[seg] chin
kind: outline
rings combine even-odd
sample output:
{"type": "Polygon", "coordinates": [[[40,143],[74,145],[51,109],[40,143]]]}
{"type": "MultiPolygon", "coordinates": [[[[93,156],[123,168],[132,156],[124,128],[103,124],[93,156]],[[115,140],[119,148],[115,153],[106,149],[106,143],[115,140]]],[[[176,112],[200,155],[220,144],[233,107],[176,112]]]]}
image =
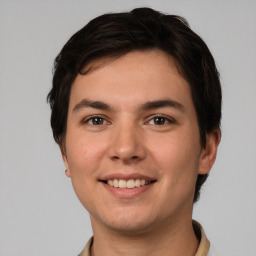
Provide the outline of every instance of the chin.
{"type": "Polygon", "coordinates": [[[123,212],[119,214],[116,213],[112,215],[107,216],[106,214],[103,218],[103,215],[100,221],[106,228],[122,233],[131,234],[138,234],[143,233],[151,229],[152,227],[154,222],[154,218],[151,214],[147,216],[140,211],[141,212],[132,211],[134,212],[123,212]]]}
{"type": "Polygon", "coordinates": [[[137,235],[148,231],[149,230],[151,226],[150,222],[149,222],[144,219],[145,220],[139,221],[121,221],[119,222],[115,221],[110,223],[109,226],[111,229],[121,233],[132,234],[137,234],[137,235]]]}

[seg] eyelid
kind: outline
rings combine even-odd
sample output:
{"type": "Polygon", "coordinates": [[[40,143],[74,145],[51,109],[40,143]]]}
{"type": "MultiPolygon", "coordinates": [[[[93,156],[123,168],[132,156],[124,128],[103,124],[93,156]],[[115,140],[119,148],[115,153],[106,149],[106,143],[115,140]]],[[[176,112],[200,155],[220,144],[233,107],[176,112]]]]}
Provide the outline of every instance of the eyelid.
{"type": "MultiPolygon", "coordinates": [[[[81,120],[81,124],[87,124],[89,123],[89,121],[95,118],[100,118],[104,120],[104,122],[107,122],[101,125],[103,125],[110,124],[110,120],[109,122],[106,117],[104,115],[96,114],[92,114],[94,115],[90,115],[86,117],[81,120]]],[[[93,125],[93,124],[89,124],[90,125],[94,126],[93,125]]]]}
{"type": "Polygon", "coordinates": [[[169,116],[162,114],[155,114],[153,115],[152,115],[147,118],[146,124],[149,124],[149,122],[156,118],[161,118],[166,119],[167,122],[168,120],[168,124],[176,124],[177,122],[175,119],[169,116]]]}
{"type": "MultiPolygon", "coordinates": [[[[109,118],[104,115],[98,114],[93,114],[88,116],[87,115],[84,119],[83,117],[80,123],[83,124],[81,125],[88,124],[89,121],[95,118],[99,118],[103,119],[104,123],[100,125],[104,125],[111,124],[111,121],[109,121],[109,118]]],[[[172,117],[168,116],[164,114],[154,114],[154,115],[147,116],[145,124],[149,124],[149,122],[153,120],[155,118],[161,118],[165,119],[168,123],[166,124],[174,124],[178,122],[172,117]]],[[[90,124],[89,125],[95,126],[97,125],[90,124]]],[[[98,126],[100,126],[99,124],[98,126]]]]}

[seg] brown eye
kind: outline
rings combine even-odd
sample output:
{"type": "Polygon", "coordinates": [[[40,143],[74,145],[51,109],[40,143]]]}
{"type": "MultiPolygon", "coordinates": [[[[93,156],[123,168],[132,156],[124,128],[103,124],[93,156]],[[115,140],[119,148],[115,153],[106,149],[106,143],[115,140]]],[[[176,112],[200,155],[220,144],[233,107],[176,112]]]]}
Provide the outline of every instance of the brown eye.
{"type": "Polygon", "coordinates": [[[95,117],[97,118],[92,118],[91,122],[92,122],[93,125],[102,125],[104,123],[104,119],[103,118],[95,117]]]}
{"type": "Polygon", "coordinates": [[[89,118],[86,122],[88,124],[95,126],[103,125],[107,123],[105,119],[101,117],[93,117],[89,118]]]}
{"type": "Polygon", "coordinates": [[[168,121],[166,118],[162,117],[155,117],[153,120],[154,124],[157,125],[163,125],[167,123],[165,122],[169,122],[168,121]]]}
{"type": "Polygon", "coordinates": [[[150,119],[147,123],[147,124],[152,125],[159,126],[163,126],[177,123],[175,122],[176,121],[170,118],[168,118],[164,116],[158,115],[160,116],[155,116],[150,119]]]}

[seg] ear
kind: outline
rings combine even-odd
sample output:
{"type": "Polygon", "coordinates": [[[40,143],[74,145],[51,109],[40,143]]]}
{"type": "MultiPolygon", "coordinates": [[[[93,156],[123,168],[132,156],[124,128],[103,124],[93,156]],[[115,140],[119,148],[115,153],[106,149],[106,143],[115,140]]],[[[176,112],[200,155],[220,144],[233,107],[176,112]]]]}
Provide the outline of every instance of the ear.
{"type": "Polygon", "coordinates": [[[66,152],[65,148],[61,145],[59,145],[60,148],[63,161],[64,164],[66,168],[65,175],[70,178],[71,176],[71,172],[69,166],[66,152]]]}
{"type": "Polygon", "coordinates": [[[198,174],[208,174],[211,169],[215,161],[217,153],[217,149],[220,141],[220,130],[218,129],[216,129],[206,135],[206,144],[205,148],[203,148],[201,152],[199,165],[198,174]]]}

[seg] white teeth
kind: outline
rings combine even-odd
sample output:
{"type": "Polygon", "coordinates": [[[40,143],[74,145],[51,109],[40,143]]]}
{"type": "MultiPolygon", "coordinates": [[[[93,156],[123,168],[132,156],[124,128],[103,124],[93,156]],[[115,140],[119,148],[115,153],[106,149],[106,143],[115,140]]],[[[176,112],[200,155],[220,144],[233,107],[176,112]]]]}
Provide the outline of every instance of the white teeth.
{"type": "Polygon", "coordinates": [[[111,186],[113,186],[113,180],[108,180],[107,183],[111,186]]]}
{"type": "Polygon", "coordinates": [[[116,179],[113,180],[113,185],[114,187],[118,187],[119,185],[119,181],[116,179]]]}
{"type": "Polygon", "coordinates": [[[141,184],[140,179],[136,179],[135,183],[136,187],[140,187],[141,184]]]}
{"type": "Polygon", "coordinates": [[[135,186],[135,182],[132,178],[131,180],[128,180],[127,183],[127,187],[130,188],[134,188],[135,186]]]}
{"type": "Polygon", "coordinates": [[[126,188],[127,186],[127,182],[124,180],[119,180],[119,188],[126,188]]]}
{"type": "Polygon", "coordinates": [[[128,188],[132,189],[133,188],[147,185],[151,183],[151,181],[147,181],[143,179],[138,179],[134,180],[134,179],[127,180],[127,181],[122,179],[118,180],[119,179],[115,179],[113,180],[107,180],[107,184],[113,187],[120,188],[128,188]]]}

